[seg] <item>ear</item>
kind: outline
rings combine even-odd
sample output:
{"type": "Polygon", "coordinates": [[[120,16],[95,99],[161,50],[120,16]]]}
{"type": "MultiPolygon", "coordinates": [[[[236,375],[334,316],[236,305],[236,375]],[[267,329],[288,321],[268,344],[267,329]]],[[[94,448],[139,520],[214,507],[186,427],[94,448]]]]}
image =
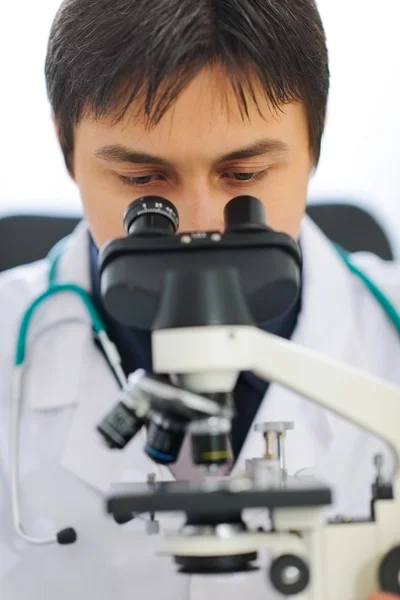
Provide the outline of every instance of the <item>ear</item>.
{"type": "Polygon", "coordinates": [[[59,128],[58,123],[55,117],[54,113],[51,113],[51,117],[55,134],[60,145],[61,141],[60,139],[59,128]]]}

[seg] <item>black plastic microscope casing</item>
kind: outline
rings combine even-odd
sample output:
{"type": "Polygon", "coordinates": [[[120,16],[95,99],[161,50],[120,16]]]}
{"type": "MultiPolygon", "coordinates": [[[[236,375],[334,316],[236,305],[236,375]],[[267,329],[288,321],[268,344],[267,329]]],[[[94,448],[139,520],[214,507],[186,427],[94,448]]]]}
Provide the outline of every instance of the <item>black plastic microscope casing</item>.
{"type": "Polygon", "coordinates": [[[171,226],[161,229],[163,215],[137,210],[138,203],[146,202],[146,207],[163,204],[164,199],[140,199],[128,209],[125,221],[127,230],[132,232],[128,237],[110,242],[100,253],[101,290],[104,304],[109,313],[121,324],[145,330],[214,325],[239,325],[269,322],[286,313],[298,299],[301,276],[301,255],[299,245],[286,234],[273,231],[266,226],[263,206],[257,199],[250,197],[233,198],[225,210],[226,232],[203,232],[175,235],[176,223],[164,216],[164,223],[171,226]],[[143,227],[144,217],[150,220],[147,227],[143,227]],[[134,210],[133,226],[128,221],[134,210]]]}

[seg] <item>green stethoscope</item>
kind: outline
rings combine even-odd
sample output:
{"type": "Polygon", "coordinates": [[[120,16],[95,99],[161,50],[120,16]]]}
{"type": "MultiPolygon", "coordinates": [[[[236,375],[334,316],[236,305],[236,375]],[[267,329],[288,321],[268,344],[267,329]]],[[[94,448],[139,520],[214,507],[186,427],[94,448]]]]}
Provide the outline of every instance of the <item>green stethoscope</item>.
{"type": "MultiPolygon", "coordinates": [[[[49,258],[48,288],[33,301],[26,311],[22,319],[17,340],[17,346],[15,358],[12,395],[11,469],[11,490],[13,523],[16,531],[23,540],[32,544],[41,545],[57,543],[64,544],[73,543],[76,539],[76,532],[71,528],[65,529],[48,538],[38,538],[30,536],[23,529],[20,511],[20,501],[18,473],[19,455],[19,429],[22,401],[22,388],[28,331],[31,320],[37,308],[49,298],[58,294],[66,292],[76,294],[82,301],[91,319],[93,330],[103,349],[112,370],[121,386],[125,386],[126,378],[121,366],[121,359],[116,348],[107,335],[105,326],[91,297],[84,289],[77,285],[69,283],[56,283],[58,263],[64,249],[65,239],[50,251],[49,258]]],[[[349,270],[361,280],[376,299],[400,337],[400,315],[396,308],[374,282],[362,271],[353,264],[348,253],[340,247],[336,247],[340,257],[349,270]]]]}
{"type": "Polygon", "coordinates": [[[73,293],[81,299],[90,317],[94,334],[100,343],[108,362],[122,389],[126,383],[126,377],[121,366],[121,358],[115,346],[108,337],[104,323],[90,295],[80,286],[70,283],[56,283],[58,264],[63,252],[66,240],[62,240],[53,248],[48,257],[50,266],[48,276],[47,289],[32,302],[22,317],[18,337],[14,365],[12,392],[12,415],[11,448],[10,456],[11,460],[10,476],[11,480],[11,498],[13,525],[19,537],[30,544],[43,545],[58,543],[63,545],[70,544],[76,541],[76,531],[72,528],[64,529],[47,538],[34,537],[25,533],[22,522],[20,506],[19,474],[19,432],[22,402],[22,392],[28,332],[32,318],[36,311],[47,299],[64,292],[73,293]]]}
{"type": "Polygon", "coordinates": [[[344,249],[339,246],[336,246],[336,250],[343,261],[350,271],[360,279],[375,298],[380,305],[397,332],[400,336],[400,314],[393,304],[376,284],[361,270],[353,264],[348,253],[344,249]]]}

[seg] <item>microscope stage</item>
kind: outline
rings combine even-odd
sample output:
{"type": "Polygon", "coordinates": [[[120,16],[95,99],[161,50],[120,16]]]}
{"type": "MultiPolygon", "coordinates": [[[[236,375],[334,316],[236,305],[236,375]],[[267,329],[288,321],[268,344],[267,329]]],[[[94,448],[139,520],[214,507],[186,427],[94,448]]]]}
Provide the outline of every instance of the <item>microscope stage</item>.
{"type": "Polygon", "coordinates": [[[113,486],[107,501],[107,511],[115,516],[132,513],[173,512],[199,513],[217,515],[236,512],[249,508],[263,508],[272,509],[282,507],[288,508],[325,506],[331,504],[332,498],[331,490],[325,484],[314,479],[304,479],[288,477],[277,485],[260,485],[248,479],[210,479],[202,483],[179,482],[135,483],[120,484],[113,486]]]}

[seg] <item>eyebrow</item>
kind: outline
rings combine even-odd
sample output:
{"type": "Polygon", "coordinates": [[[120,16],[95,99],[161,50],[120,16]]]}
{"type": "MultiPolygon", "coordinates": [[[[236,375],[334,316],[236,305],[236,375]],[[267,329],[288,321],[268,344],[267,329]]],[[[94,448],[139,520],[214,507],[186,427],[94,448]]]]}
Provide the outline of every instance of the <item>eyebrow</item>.
{"type": "Polygon", "coordinates": [[[281,140],[265,138],[257,141],[246,147],[228,153],[217,158],[217,163],[229,162],[231,161],[251,158],[268,154],[284,154],[288,153],[290,149],[289,145],[282,141],[281,140]]]}
{"type": "MultiPolygon", "coordinates": [[[[111,162],[138,164],[147,164],[175,169],[175,167],[171,162],[161,157],[132,149],[120,144],[114,145],[106,145],[95,151],[95,157],[111,162]]],[[[257,141],[247,146],[217,157],[215,162],[218,164],[236,160],[247,159],[268,154],[284,154],[288,153],[290,149],[289,145],[280,140],[266,138],[257,141]]]]}

